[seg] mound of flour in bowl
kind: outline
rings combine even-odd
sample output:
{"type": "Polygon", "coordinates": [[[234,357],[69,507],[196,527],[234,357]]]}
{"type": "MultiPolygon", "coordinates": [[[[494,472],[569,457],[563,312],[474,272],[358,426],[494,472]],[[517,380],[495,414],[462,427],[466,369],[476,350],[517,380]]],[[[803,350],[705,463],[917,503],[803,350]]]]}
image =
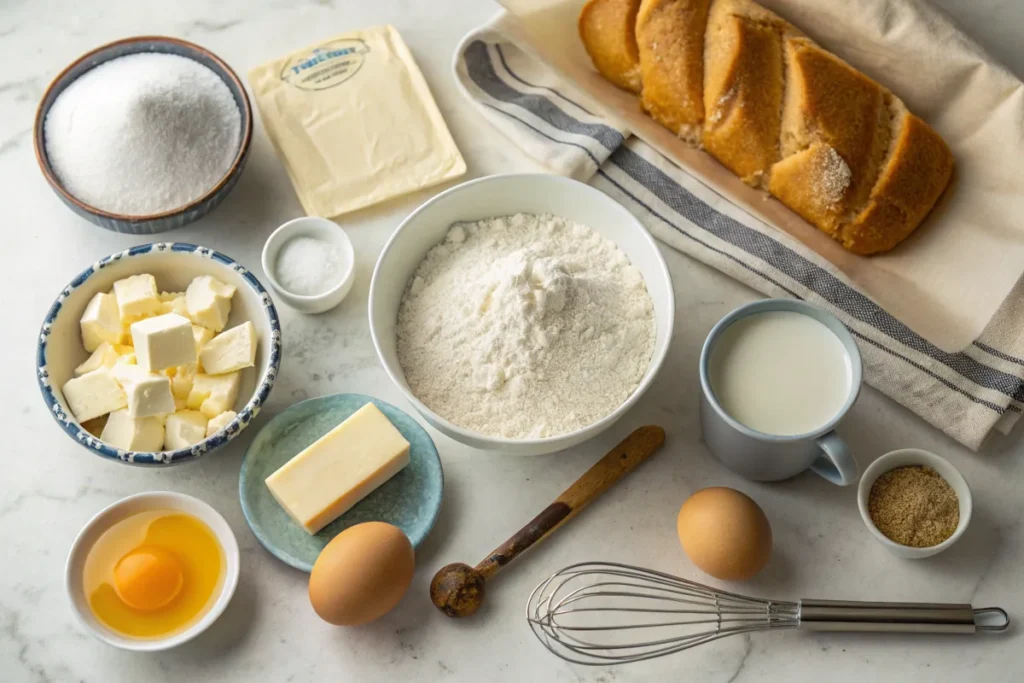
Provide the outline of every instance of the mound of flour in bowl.
{"type": "Polygon", "coordinates": [[[618,408],[639,385],[652,356],[656,333],[652,302],[640,273],[617,246],[588,227],[549,215],[520,214],[452,225],[444,242],[431,249],[409,283],[400,305],[397,331],[399,360],[412,391],[425,405],[454,424],[491,436],[519,439],[554,436],[574,431],[598,421],[618,408]]]}

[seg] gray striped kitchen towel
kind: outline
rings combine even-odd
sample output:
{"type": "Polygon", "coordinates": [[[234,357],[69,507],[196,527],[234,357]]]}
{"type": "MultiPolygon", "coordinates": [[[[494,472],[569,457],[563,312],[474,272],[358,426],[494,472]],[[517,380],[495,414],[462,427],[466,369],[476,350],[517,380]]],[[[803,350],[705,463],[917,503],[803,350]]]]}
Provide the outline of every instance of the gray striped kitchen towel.
{"type": "Polygon", "coordinates": [[[725,273],[768,296],[804,299],[831,311],[845,323],[856,338],[863,357],[865,381],[975,451],[993,429],[1007,433],[1024,408],[1024,284],[1019,284],[978,340],[962,352],[946,353],[921,338],[849,283],[842,273],[796,240],[755,219],[662,157],[658,152],[585,104],[586,100],[510,39],[506,15],[466,36],[455,59],[456,80],[480,112],[519,147],[555,173],[586,181],[628,206],[658,240],[725,273]]]}

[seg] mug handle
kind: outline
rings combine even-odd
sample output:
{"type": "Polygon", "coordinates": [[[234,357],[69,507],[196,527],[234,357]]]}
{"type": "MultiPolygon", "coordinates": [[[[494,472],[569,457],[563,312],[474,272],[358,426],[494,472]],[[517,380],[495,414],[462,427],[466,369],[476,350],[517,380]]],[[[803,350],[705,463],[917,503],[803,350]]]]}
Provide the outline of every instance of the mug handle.
{"type": "Polygon", "coordinates": [[[859,475],[859,467],[844,441],[833,431],[815,440],[823,452],[810,467],[812,471],[830,482],[839,486],[848,486],[854,483],[859,475]]]}

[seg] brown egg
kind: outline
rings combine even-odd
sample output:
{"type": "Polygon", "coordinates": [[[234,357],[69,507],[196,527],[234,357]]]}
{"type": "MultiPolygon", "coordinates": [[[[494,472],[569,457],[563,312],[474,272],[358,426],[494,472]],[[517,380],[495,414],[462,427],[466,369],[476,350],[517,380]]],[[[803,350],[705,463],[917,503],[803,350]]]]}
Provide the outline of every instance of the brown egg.
{"type": "Polygon", "coordinates": [[[680,510],[677,522],[677,532],[684,550],[694,564],[704,572],[719,579],[735,581],[752,578],[766,566],[771,556],[772,534],[768,520],[761,508],[747,495],[730,488],[714,487],[698,491],[685,501],[680,510]]]}
{"type": "Polygon", "coordinates": [[[383,522],[368,522],[353,526],[340,533],[326,545],[314,564],[309,580],[309,598],[314,609],[321,618],[334,625],[358,625],[370,622],[384,615],[396,606],[408,589],[414,573],[415,565],[414,553],[410,542],[401,530],[394,526],[383,522]]]}

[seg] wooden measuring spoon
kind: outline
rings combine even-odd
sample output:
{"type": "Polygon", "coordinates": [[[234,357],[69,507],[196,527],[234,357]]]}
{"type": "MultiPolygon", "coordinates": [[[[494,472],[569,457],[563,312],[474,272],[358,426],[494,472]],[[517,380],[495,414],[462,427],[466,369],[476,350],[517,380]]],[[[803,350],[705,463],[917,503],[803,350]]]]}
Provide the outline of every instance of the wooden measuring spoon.
{"type": "Polygon", "coordinates": [[[430,595],[435,606],[450,617],[468,617],[478,610],[485,596],[485,582],[527,549],[547,537],[661,447],[665,439],[665,431],[659,426],[643,426],[633,432],[604,456],[542,512],[495,550],[475,567],[460,563],[452,563],[441,568],[431,580],[430,595]]]}

